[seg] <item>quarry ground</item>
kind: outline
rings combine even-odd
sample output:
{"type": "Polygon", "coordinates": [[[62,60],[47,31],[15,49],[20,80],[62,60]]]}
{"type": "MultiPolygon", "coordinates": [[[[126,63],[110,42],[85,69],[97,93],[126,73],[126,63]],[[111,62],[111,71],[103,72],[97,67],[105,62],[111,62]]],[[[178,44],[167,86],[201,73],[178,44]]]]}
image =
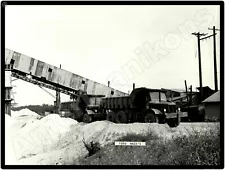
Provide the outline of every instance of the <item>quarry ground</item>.
{"type": "Polygon", "coordinates": [[[177,128],[171,128],[166,124],[155,124],[157,123],[149,124],[143,123],[121,124],[117,124],[106,121],[99,121],[88,124],[79,123],[75,120],[67,118],[62,118],[55,114],[52,114],[42,118],[37,114],[27,109],[24,109],[16,112],[12,112],[11,116],[5,114],[6,130],[6,136],[5,140],[6,150],[6,165],[22,164],[23,165],[53,165],[76,164],[81,159],[88,156],[88,151],[84,145],[84,141],[89,144],[92,141],[99,142],[101,147],[114,145],[114,141],[128,134],[148,134],[150,133],[155,134],[163,141],[167,141],[179,136],[189,136],[194,133],[196,134],[207,133],[210,135],[219,131],[219,123],[181,123],[177,128]]]}

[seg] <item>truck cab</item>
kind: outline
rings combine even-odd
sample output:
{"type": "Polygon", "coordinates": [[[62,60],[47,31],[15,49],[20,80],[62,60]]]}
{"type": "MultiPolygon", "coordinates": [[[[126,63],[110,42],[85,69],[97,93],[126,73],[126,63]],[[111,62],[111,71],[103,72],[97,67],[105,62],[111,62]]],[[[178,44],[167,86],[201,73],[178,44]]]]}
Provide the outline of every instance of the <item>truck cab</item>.
{"type": "Polygon", "coordinates": [[[174,102],[167,101],[166,92],[165,90],[157,89],[142,88],[138,88],[133,90],[130,96],[132,97],[134,107],[136,107],[139,113],[141,111],[142,115],[138,116],[141,117],[143,122],[154,123],[152,122],[164,123],[166,123],[165,122],[169,124],[169,126],[173,126],[175,127],[179,125],[180,121],[180,117],[187,117],[187,115],[186,115],[180,111],[180,107],[179,109],[174,102]]]}

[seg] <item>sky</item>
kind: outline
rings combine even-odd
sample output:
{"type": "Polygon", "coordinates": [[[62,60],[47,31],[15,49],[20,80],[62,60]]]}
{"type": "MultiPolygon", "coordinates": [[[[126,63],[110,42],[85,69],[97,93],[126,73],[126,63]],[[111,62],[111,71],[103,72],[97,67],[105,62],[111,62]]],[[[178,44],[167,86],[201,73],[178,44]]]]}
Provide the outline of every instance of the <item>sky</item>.
{"type": "MultiPolygon", "coordinates": [[[[220,28],[219,17],[219,6],[162,6],[152,5],[124,6],[109,6],[105,5],[99,6],[83,5],[75,6],[6,6],[5,21],[5,47],[53,65],[57,66],[61,65],[63,69],[106,85],[109,80],[112,87],[125,92],[132,91],[132,83],[135,83],[136,87],[185,89],[184,79],[188,86],[192,85],[194,91],[199,85],[198,58],[197,47],[197,37],[190,34],[196,32],[207,33],[211,35],[212,31],[207,29],[214,26],[220,28]]],[[[33,104],[53,104],[55,99],[50,95],[37,86],[17,79],[13,84],[14,99],[18,106],[33,104]]],[[[208,86],[214,90],[213,42],[213,38],[201,41],[202,75],[203,79],[203,86],[208,86]]],[[[220,56],[219,52],[220,46],[220,34],[218,30],[216,37],[217,58],[218,86],[220,83],[220,56]]],[[[61,101],[69,101],[69,97],[61,93],[61,101]]],[[[55,96],[55,91],[47,89],[51,93],[55,96]]]]}

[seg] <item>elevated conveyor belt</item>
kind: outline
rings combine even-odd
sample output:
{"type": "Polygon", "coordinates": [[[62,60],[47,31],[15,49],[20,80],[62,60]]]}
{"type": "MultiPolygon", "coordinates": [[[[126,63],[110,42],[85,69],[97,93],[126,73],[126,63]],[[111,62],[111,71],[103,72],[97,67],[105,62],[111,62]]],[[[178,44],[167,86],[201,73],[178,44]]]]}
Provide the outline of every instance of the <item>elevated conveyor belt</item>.
{"type": "Polygon", "coordinates": [[[12,76],[25,81],[28,82],[33,83],[31,84],[39,85],[39,86],[47,88],[53,90],[58,90],[62,93],[72,96],[74,96],[75,99],[78,95],[78,91],[72,91],[71,89],[71,91],[67,89],[56,87],[58,86],[51,85],[47,83],[45,83],[41,81],[35,79],[29,78],[25,76],[21,76],[20,74],[16,73],[12,73],[12,76]]]}
{"type": "Polygon", "coordinates": [[[85,91],[91,95],[104,95],[105,97],[116,96],[124,96],[128,95],[128,94],[107,86],[83,77],[70,72],[52,65],[46,63],[36,59],[17,52],[9,49],[5,49],[5,65],[10,65],[12,73],[12,76],[34,84],[38,85],[54,90],[58,90],[62,93],[69,95],[76,96],[79,94],[79,91],[85,91]]]}

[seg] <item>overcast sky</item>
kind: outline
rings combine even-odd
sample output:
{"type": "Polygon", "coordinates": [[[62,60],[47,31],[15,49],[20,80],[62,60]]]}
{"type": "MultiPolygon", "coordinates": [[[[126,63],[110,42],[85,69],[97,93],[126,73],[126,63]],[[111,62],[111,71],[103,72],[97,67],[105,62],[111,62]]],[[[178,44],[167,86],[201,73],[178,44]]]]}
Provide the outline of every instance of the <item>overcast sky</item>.
{"type": "MultiPolygon", "coordinates": [[[[184,89],[184,80],[187,80],[188,86],[192,85],[194,91],[199,85],[197,39],[191,32],[212,33],[208,28],[213,26],[220,27],[219,20],[219,6],[123,6],[21,6],[6,6],[6,15],[5,34],[6,38],[5,46],[10,49],[40,60],[56,66],[62,65],[63,69],[67,70],[100,83],[106,84],[109,79],[111,82],[111,86],[125,92],[132,89],[132,83],[135,82],[137,87],[160,88],[175,88],[184,89]]],[[[16,102],[20,105],[39,104],[52,104],[55,99],[37,86],[20,80],[13,81],[16,102]]],[[[208,86],[214,89],[213,50],[213,38],[201,42],[203,86],[208,86]]],[[[218,83],[220,83],[220,60],[219,56],[220,42],[219,43],[220,34],[218,31],[217,38],[217,57],[218,83]]],[[[69,96],[62,95],[62,101],[69,100],[69,96]]],[[[53,94],[56,93],[51,90],[47,90],[53,94]]]]}

